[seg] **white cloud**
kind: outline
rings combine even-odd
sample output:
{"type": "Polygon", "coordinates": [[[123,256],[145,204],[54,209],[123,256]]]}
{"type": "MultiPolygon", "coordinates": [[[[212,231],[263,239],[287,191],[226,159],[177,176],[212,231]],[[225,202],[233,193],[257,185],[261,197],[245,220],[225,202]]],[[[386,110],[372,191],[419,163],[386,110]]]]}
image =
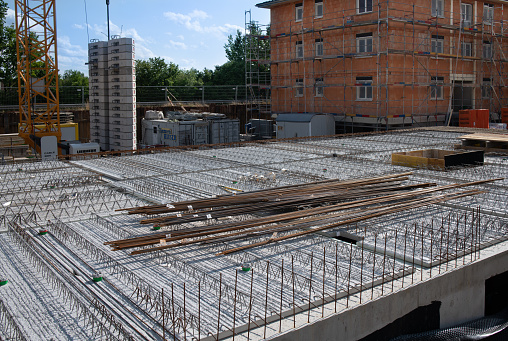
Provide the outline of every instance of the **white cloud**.
{"type": "Polygon", "coordinates": [[[85,64],[88,60],[88,53],[87,49],[79,45],[72,44],[70,39],[68,36],[60,35],[58,37],[58,56],[59,68],[61,72],[72,69],[77,70],[83,72],[87,75],[87,67],[85,64]]]}
{"type": "Polygon", "coordinates": [[[74,24],[73,27],[81,30],[85,29],[87,27],[84,25],[78,24],[74,24]]]}
{"type": "Polygon", "coordinates": [[[86,76],[88,73],[88,68],[85,64],[87,61],[86,57],[85,59],[77,57],[62,55],[60,53],[59,58],[59,71],[60,75],[63,75],[64,71],[71,70],[77,70],[83,72],[86,76]]]}
{"type": "Polygon", "coordinates": [[[7,20],[14,21],[15,19],[15,11],[11,9],[8,8],[7,10],[6,17],[7,20]]]}
{"type": "MultiPolygon", "coordinates": [[[[136,54],[136,59],[146,59],[150,58],[157,57],[153,52],[148,46],[153,43],[151,40],[146,38],[139,35],[136,29],[132,28],[127,28],[123,26],[119,26],[110,21],[110,36],[119,35],[125,37],[133,38],[135,46],[136,54]]],[[[90,30],[101,40],[107,40],[107,31],[108,29],[106,24],[100,25],[95,24],[94,26],[90,26],[90,30]]]]}
{"type": "Polygon", "coordinates": [[[181,40],[185,40],[185,37],[182,35],[178,35],[177,38],[179,38],[181,40]]]}
{"type": "Polygon", "coordinates": [[[140,60],[145,59],[147,59],[157,57],[151,50],[142,44],[139,44],[135,43],[136,55],[136,59],[140,60]]]}
{"type": "Polygon", "coordinates": [[[88,52],[86,49],[79,45],[73,45],[71,42],[69,37],[60,35],[58,38],[58,44],[59,52],[66,55],[70,56],[74,56],[81,57],[85,59],[87,58],[88,52]]]}
{"type": "Polygon", "coordinates": [[[242,29],[240,26],[228,24],[220,25],[221,26],[214,25],[206,26],[201,22],[211,17],[206,13],[199,10],[195,10],[188,14],[184,14],[172,12],[165,12],[163,15],[169,20],[184,26],[186,28],[191,31],[194,31],[200,33],[208,33],[212,34],[223,37],[227,33],[238,29],[242,29]]]}
{"type": "Polygon", "coordinates": [[[188,47],[185,43],[181,42],[177,42],[172,40],[169,41],[169,46],[172,48],[182,49],[183,50],[187,50],[188,48],[188,47]]]}

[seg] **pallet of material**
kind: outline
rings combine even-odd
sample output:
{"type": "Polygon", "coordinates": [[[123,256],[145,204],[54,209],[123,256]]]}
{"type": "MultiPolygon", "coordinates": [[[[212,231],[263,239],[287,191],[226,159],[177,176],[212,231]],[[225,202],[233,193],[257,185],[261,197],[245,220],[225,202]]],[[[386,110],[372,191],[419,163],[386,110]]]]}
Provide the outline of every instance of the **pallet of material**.
{"type": "Polygon", "coordinates": [[[486,152],[494,152],[499,153],[508,154],[508,134],[496,134],[478,133],[474,133],[476,134],[464,135],[457,138],[462,139],[462,144],[454,146],[457,148],[475,150],[482,150],[486,152]]]}
{"type": "Polygon", "coordinates": [[[392,164],[395,165],[416,168],[429,168],[439,170],[445,170],[453,167],[470,166],[483,165],[484,159],[484,151],[466,152],[459,152],[447,150],[429,149],[415,151],[392,153],[392,164]]]}
{"type": "Polygon", "coordinates": [[[15,146],[24,145],[25,143],[24,139],[18,136],[20,135],[17,134],[1,134],[0,137],[0,147],[9,146],[15,146]]]}

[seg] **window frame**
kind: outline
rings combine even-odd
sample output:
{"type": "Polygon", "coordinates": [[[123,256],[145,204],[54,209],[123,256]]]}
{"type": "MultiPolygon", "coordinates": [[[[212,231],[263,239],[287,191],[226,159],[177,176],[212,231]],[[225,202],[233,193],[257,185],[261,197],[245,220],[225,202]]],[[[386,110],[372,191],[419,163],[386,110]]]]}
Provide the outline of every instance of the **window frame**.
{"type": "Polygon", "coordinates": [[[493,58],[492,43],[490,42],[484,41],[482,44],[482,58],[485,59],[490,60],[493,58]],[[488,51],[488,55],[486,52],[488,51]],[[487,48],[488,45],[488,49],[487,48]]]}
{"type": "Polygon", "coordinates": [[[296,89],[295,93],[295,97],[299,98],[304,97],[304,83],[303,79],[296,79],[295,82],[295,89],[296,89]]]}
{"type": "Polygon", "coordinates": [[[322,37],[321,39],[316,39],[315,42],[315,55],[316,57],[320,57],[324,56],[324,45],[322,37]]]}
{"type": "Polygon", "coordinates": [[[315,0],[315,4],[314,8],[315,12],[315,18],[322,18],[324,15],[324,7],[323,0],[315,0]],[[321,10],[321,14],[317,14],[319,13],[319,9],[321,10]]]}
{"type": "Polygon", "coordinates": [[[373,51],[373,34],[371,33],[363,33],[361,34],[357,34],[356,37],[356,52],[359,53],[372,53],[373,51]],[[362,42],[364,42],[364,45],[365,51],[360,51],[362,42]],[[370,52],[369,49],[369,45],[370,47],[370,52]],[[370,46],[369,44],[370,41],[370,46]]]}
{"type": "Polygon", "coordinates": [[[444,0],[431,0],[431,17],[442,18],[444,18],[444,0]],[[441,4],[441,8],[440,9],[439,4],[441,4]]]}
{"type": "Polygon", "coordinates": [[[463,23],[463,27],[470,27],[473,23],[473,14],[472,10],[473,8],[472,4],[468,3],[461,3],[461,12],[460,10],[461,16],[461,23],[463,23]],[[469,11],[466,9],[469,8],[469,11]]]}
{"type": "Polygon", "coordinates": [[[430,88],[431,90],[430,99],[433,100],[442,100],[444,99],[443,95],[444,83],[444,77],[440,76],[432,76],[431,79],[431,84],[430,88]]]}
{"type": "Polygon", "coordinates": [[[444,53],[444,36],[434,35],[432,35],[431,42],[431,53],[444,53]],[[441,47],[439,50],[439,46],[441,47]],[[434,48],[435,45],[435,50],[434,48]]]}
{"type": "Polygon", "coordinates": [[[373,11],[373,0],[356,0],[356,9],[357,14],[361,14],[372,13],[373,11]],[[363,2],[363,7],[360,7],[360,3],[363,2]],[[370,3],[370,11],[369,8],[369,1],[370,3]]]}
{"type": "Polygon", "coordinates": [[[494,22],[494,4],[484,3],[483,12],[483,17],[482,19],[484,24],[488,25],[492,25],[494,22]],[[488,13],[489,18],[486,18],[486,13],[488,13]]]}
{"type": "Polygon", "coordinates": [[[299,3],[296,3],[295,6],[295,22],[301,22],[303,19],[303,2],[299,3]]]}
{"type": "Polygon", "coordinates": [[[368,102],[373,101],[373,94],[372,77],[356,77],[356,101],[366,101],[364,102],[370,101],[368,102]],[[362,90],[363,92],[363,97],[362,94],[362,90]]]}
{"type": "Polygon", "coordinates": [[[317,97],[324,97],[324,82],[323,78],[316,78],[315,81],[315,91],[314,96],[317,97]]]}
{"type": "Polygon", "coordinates": [[[482,82],[481,89],[481,98],[484,99],[491,99],[492,91],[491,87],[492,83],[492,80],[489,78],[484,78],[482,82]]]}
{"type": "Polygon", "coordinates": [[[304,50],[303,41],[297,41],[295,45],[296,47],[296,52],[295,57],[296,59],[300,59],[304,58],[304,50]]]}
{"type": "Polygon", "coordinates": [[[471,42],[461,42],[461,56],[464,57],[473,57],[473,50],[472,46],[473,46],[471,42]],[[467,52],[469,53],[464,53],[467,52]]]}

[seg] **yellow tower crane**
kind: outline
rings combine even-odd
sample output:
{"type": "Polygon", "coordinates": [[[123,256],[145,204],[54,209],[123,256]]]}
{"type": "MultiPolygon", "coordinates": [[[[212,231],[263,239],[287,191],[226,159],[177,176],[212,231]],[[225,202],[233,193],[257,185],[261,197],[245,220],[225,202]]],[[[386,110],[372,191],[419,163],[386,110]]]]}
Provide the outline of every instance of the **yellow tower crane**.
{"type": "Polygon", "coordinates": [[[19,127],[19,136],[23,138],[27,144],[39,153],[43,159],[49,159],[56,158],[61,151],[57,144],[61,138],[58,80],[58,68],[56,22],[55,0],[15,0],[17,65],[20,122],[19,127]]]}

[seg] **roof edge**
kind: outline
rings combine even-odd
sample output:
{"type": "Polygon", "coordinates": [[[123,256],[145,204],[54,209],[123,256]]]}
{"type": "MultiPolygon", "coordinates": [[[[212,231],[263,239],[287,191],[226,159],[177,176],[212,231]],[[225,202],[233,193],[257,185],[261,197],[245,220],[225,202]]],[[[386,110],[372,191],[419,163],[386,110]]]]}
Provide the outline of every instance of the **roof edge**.
{"type": "Polygon", "coordinates": [[[256,3],[256,7],[261,8],[271,8],[272,6],[284,3],[294,2],[298,0],[270,0],[257,4],[256,3]]]}

